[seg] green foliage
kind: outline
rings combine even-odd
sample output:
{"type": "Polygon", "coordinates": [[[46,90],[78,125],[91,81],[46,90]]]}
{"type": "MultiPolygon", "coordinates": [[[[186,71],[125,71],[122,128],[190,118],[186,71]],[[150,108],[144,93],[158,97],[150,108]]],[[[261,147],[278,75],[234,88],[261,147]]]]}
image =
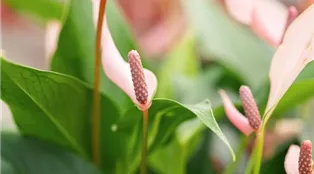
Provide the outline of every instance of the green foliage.
{"type": "MultiPolygon", "coordinates": [[[[85,84],[72,77],[56,73],[37,70],[13,64],[1,58],[1,99],[5,101],[9,106],[13,114],[16,123],[20,131],[24,135],[31,136],[53,143],[57,144],[67,149],[75,152],[86,159],[90,159],[91,153],[91,132],[92,94],[92,90],[85,84]]],[[[102,148],[101,155],[103,160],[104,168],[113,170],[115,162],[123,151],[119,149],[122,140],[117,133],[111,131],[111,126],[119,121],[120,114],[115,104],[107,97],[102,94],[101,101],[101,114],[100,118],[101,130],[101,145],[105,145],[109,147],[115,147],[120,150],[115,150],[107,148],[102,148]]]]}
{"type": "Polygon", "coordinates": [[[64,8],[64,4],[55,0],[26,0],[28,1],[20,0],[4,0],[4,3],[8,5],[9,7],[13,8],[18,11],[23,13],[27,13],[37,17],[39,17],[45,21],[47,21],[53,19],[57,19],[57,20],[61,19],[63,12],[64,8]]]}
{"type": "Polygon", "coordinates": [[[158,90],[156,96],[159,97],[166,97],[173,98],[176,91],[177,86],[175,84],[176,77],[180,75],[185,77],[189,77],[191,78],[196,77],[199,73],[200,67],[199,62],[196,51],[195,45],[195,41],[191,32],[188,32],[182,39],[178,45],[167,55],[158,72],[158,79],[159,85],[158,90]]]}
{"type": "MultiPolygon", "coordinates": [[[[63,22],[63,26],[59,38],[57,49],[51,63],[51,69],[55,71],[76,77],[92,85],[94,81],[93,77],[94,73],[95,47],[95,30],[92,12],[92,5],[90,1],[82,0],[74,0],[69,3],[68,15],[63,22]]],[[[121,90],[107,78],[102,69],[101,70],[101,91],[102,91],[118,103],[121,108],[128,108],[130,101],[126,94],[121,90]]],[[[108,4],[108,17],[109,27],[113,22],[112,28],[115,30],[120,27],[125,28],[119,17],[117,17],[117,9],[112,2],[108,4]],[[116,22],[113,18],[117,19],[117,24],[112,21],[116,22]]],[[[127,56],[127,51],[129,51],[132,44],[130,40],[122,40],[115,31],[113,36],[114,40],[116,37],[120,40],[115,40],[119,50],[123,51],[122,56],[127,56]]],[[[118,32],[126,34],[128,32],[122,32],[118,32]]]]}
{"type": "MultiPolygon", "coordinates": [[[[229,143],[221,131],[213,115],[209,101],[207,100],[195,105],[184,105],[171,100],[163,99],[155,99],[152,106],[149,110],[148,148],[150,152],[165,145],[174,135],[177,128],[181,123],[185,121],[196,117],[203,118],[205,123],[227,146],[232,154],[234,153],[230,147],[229,143]]],[[[129,167],[131,171],[135,171],[136,167],[137,167],[140,160],[140,144],[138,143],[141,139],[141,119],[141,113],[138,109],[134,108],[125,114],[124,118],[121,121],[123,122],[118,125],[118,131],[121,126],[121,131],[129,134],[129,140],[127,140],[128,144],[129,154],[127,155],[128,159],[126,161],[130,161],[129,167]]]]}
{"type": "Polygon", "coordinates": [[[194,1],[185,1],[184,5],[191,23],[197,32],[200,43],[200,52],[207,57],[204,58],[216,61],[229,69],[242,78],[244,82],[254,88],[259,87],[267,78],[271,58],[274,50],[268,46],[251,33],[247,28],[238,24],[227,16],[221,8],[218,3],[216,3],[212,0],[209,1],[205,0],[198,0],[194,1]]]}
{"type": "Polygon", "coordinates": [[[96,169],[96,168],[86,161],[71,153],[59,147],[37,139],[30,137],[23,137],[19,135],[7,133],[1,133],[1,173],[6,174],[15,174],[19,173],[28,174],[85,174],[100,174],[101,172],[96,169]]]}

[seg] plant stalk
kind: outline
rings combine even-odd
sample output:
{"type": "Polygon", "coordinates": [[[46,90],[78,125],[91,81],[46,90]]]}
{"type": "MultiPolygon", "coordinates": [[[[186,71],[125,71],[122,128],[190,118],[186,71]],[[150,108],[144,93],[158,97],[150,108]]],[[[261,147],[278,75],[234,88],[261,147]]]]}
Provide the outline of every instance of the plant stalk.
{"type": "Polygon", "coordinates": [[[144,110],[146,111],[143,111],[143,122],[142,139],[142,151],[141,168],[141,174],[146,174],[146,170],[147,156],[147,139],[148,123],[148,110],[144,110]]]}
{"type": "Polygon", "coordinates": [[[255,161],[255,165],[253,171],[254,174],[259,174],[260,172],[261,165],[262,161],[263,153],[264,137],[264,128],[262,125],[260,132],[259,130],[256,138],[255,146],[256,150],[255,161]]]}
{"type": "Polygon", "coordinates": [[[93,100],[93,104],[92,125],[92,158],[93,162],[96,166],[100,166],[100,162],[99,149],[100,143],[99,139],[100,135],[99,136],[100,129],[99,122],[100,124],[99,118],[100,120],[100,72],[101,52],[101,47],[102,29],[104,16],[105,12],[106,0],[100,0],[98,19],[97,23],[96,38],[95,62],[94,71],[94,85],[93,100]]]}

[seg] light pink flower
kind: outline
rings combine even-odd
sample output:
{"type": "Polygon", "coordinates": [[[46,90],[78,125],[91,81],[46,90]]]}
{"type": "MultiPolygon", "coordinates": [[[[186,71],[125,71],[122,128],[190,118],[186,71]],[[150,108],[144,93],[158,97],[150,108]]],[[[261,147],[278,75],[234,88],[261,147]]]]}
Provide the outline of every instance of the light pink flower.
{"type": "MultiPolygon", "coordinates": [[[[291,145],[289,148],[285,158],[284,166],[287,174],[299,174],[299,163],[307,163],[311,168],[313,164],[311,157],[311,154],[305,154],[312,151],[312,145],[310,141],[308,140],[307,140],[302,143],[301,147],[297,145],[291,145]],[[301,154],[301,158],[303,158],[304,159],[300,159],[300,155],[301,149],[302,148],[303,153],[301,154]],[[308,158],[310,159],[307,159],[308,158]],[[311,162],[308,162],[309,161],[311,162]]],[[[314,172],[311,173],[314,174],[314,172]]]]}
{"type": "Polygon", "coordinates": [[[269,44],[276,47],[280,44],[285,31],[287,27],[291,22],[297,15],[297,11],[295,7],[286,8],[284,5],[277,1],[273,0],[225,0],[226,8],[230,15],[240,22],[250,26],[253,32],[255,32],[260,38],[264,40],[269,44]]]}
{"type": "MultiPolygon", "coordinates": [[[[151,106],[152,100],[157,88],[157,80],[155,75],[150,71],[144,68],[144,73],[145,79],[147,86],[148,94],[147,103],[143,104],[139,103],[135,95],[132,79],[130,67],[128,63],[124,61],[118,50],[115,45],[105,19],[102,33],[102,63],[104,71],[108,78],[112,81],[128,95],[131,99],[138,107],[141,110],[147,110],[151,106]]],[[[95,1],[93,2],[94,16],[95,21],[97,21],[98,7],[99,2],[95,1]]]]}
{"type": "MultiPolygon", "coordinates": [[[[297,77],[302,70],[309,62],[314,60],[314,24],[313,20],[314,12],[314,4],[306,10],[298,17],[294,20],[287,30],[284,37],[283,43],[281,44],[273,57],[269,74],[270,82],[270,92],[266,109],[264,113],[266,123],[267,122],[275,108],[281,99],[297,77]]],[[[224,91],[220,91],[220,94],[223,100],[224,105],[226,114],[230,121],[242,132],[247,135],[254,131],[250,129],[250,127],[247,118],[242,115],[234,106],[224,91]]]]}

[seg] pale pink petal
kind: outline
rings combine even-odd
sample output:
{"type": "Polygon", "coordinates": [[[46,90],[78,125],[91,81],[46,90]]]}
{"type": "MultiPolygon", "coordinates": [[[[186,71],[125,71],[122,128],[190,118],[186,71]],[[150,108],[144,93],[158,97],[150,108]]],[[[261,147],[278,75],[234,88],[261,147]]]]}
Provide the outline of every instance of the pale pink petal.
{"type": "Polygon", "coordinates": [[[285,158],[284,166],[287,174],[299,174],[298,168],[298,164],[300,149],[300,147],[296,145],[291,145],[289,148],[285,158]]]}
{"type": "Polygon", "coordinates": [[[56,50],[57,46],[57,42],[59,37],[59,34],[61,30],[61,25],[60,21],[50,21],[46,24],[45,41],[45,52],[46,60],[49,60],[56,50]]]}
{"type": "Polygon", "coordinates": [[[310,62],[314,60],[314,24],[313,20],[314,14],[314,5],[312,5],[294,20],[288,28],[285,34],[283,42],[279,47],[273,57],[272,61],[269,75],[270,81],[270,92],[266,109],[266,119],[268,119],[275,107],[286,92],[292,84],[304,67],[310,62]]]}
{"type": "Polygon", "coordinates": [[[256,1],[253,12],[252,13],[252,18],[251,27],[254,32],[260,37],[268,43],[273,46],[277,46],[281,43],[282,37],[285,31],[288,17],[288,10],[284,5],[277,1],[271,0],[259,0],[261,1],[256,1]]]}
{"type": "Polygon", "coordinates": [[[220,93],[222,100],[223,98],[224,109],[225,107],[225,112],[228,118],[232,124],[236,127],[243,133],[246,135],[247,135],[251,134],[254,130],[249,124],[248,119],[238,111],[231,101],[228,96],[224,90],[219,90],[219,95],[220,93]]]}
{"type": "MultiPolygon", "coordinates": [[[[147,110],[151,105],[152,100],[157,88],[157,80],[155,75],[150,71],[144,68],[144,74],[148,89],[148,101],[146,105],[141,104],[137,101],[133,87],[133,85],[130,68],[128,63],[124,61],[118,50],[115,45],[105,19],[104,20],[102,35],[102,62],[104,71],[108,78],[112,81],[128,95],[131,99],[138,107],[139,109],[143,110],[147,110]]],[[[94,19],[95,24],[97,22],[98,14],[99,2],[93,1],[94,19]]]]}
{"type": "Polygon", "coordinates": [[[225,0],[225,5],[228,12],[232,17],[238,21],[247,25],[249,25],[251,22],[252,13],[254,6],[254,2],[257,0],[225,0]]]}

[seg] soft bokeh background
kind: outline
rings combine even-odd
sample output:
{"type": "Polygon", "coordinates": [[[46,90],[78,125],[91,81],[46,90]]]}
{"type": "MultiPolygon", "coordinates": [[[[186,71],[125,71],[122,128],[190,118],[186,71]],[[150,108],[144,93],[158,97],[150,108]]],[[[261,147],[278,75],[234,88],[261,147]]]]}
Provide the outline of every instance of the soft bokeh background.
{"type": "MultiPolygon", "coordinates": [[[[240,85],[245,84],[251,87],[259,104],[265,106],[268,89],[268,72],[271,58],[276,48],[267,43],[251,31],[249,27],[238,22],[229,15],[226,9],[224,0],[126,0],[109,1],[107,11],[115,11],[108,14],[108,22],[115,41],[119,50],[124,58],[129,50],[134,48],[139,50],[143,58],[144,65],[155,72],[159,81],[157,97],[173,98],[183,103],[190,104],[196,103],[209,97],[214,107],[221,105],[221,99],[216,91],[221,88],[226,89],[237,103],[239,103],[237,91],[240,85]]],[[[50,58],[47,54],[46,46],[50,41],[47,35],[47,30],[52,22],[61,19],[64,14],[64,9],[55,8],[60,11],[53,11],[52,7],[45,12],[40,10],[41,6],[48,4],[35,5],[29,3],[36,2],[43,2],[44,0],[35,1],[5,0],[1,2],[1,23],[2,49],[6,58],[18,63],[41,69],[48,70],[50,65],[50,58]]],[[[266,137],[266,142],[273,142],[265,148],[266,158],[274,155],[276,147],[287,141],[282,148],[286,150],[289,142],[295,142],[295,136],[300,133],[304,122],[295,116],[302,114],[304,118],[313,113],[314,104],[312,99],[303,104],[289,110],[284,115],[290,120],[282,119],[272,123],[273,128],[266,137]]],[[[210,141],[210,145],[205,143],[205,148],[210,146],[210,159],[215,171],[219,171],[231,160],[227,150],[221,147],[221,142],[217,138],[208,136],[204,141],[210,141]]],[[[219,123],[235,150],[241,139],[241,135],[224,119],[220,119],[219,123]]],[[[2,116],[2,130],[16,130],[8,107],[1,100],[2,116]]],[[[313,0],[281,0],[282,5],[286,7],[293,5],[300,11],[304,10],[313,0]]],[[[225,117],[221,106],[214,115],[219,118],[225,117]]],[[[281,150],[275,157],[282,161],[284,154],[281,150]]],[[[131,102],[127,99],[117,100],[122,105],[131,102]]],[[[311,131],[306,130],[302,137],[311,137],[311,131]]],[[[239,171],[243,171],[244,165],[240,165],[239,171]]],[[[196,153],[191,159],[202,154],[196,153]]],[[[67,2],[54,0],[62,4],[67,2]]],[[[155,163],[157,169],[163,170],[155,163]]],[[[247,155],[239,163],[243,163],[247,155]]],[[[275,167],[270,163],[269,168],[275,167]]],[[[46,1],[53,4],[52,0],[46,1]]],[[[202,147],[197,150],[202,152],[202,147]]],[[[162,156],[164,152],[157,154],[162,156]]]]}

